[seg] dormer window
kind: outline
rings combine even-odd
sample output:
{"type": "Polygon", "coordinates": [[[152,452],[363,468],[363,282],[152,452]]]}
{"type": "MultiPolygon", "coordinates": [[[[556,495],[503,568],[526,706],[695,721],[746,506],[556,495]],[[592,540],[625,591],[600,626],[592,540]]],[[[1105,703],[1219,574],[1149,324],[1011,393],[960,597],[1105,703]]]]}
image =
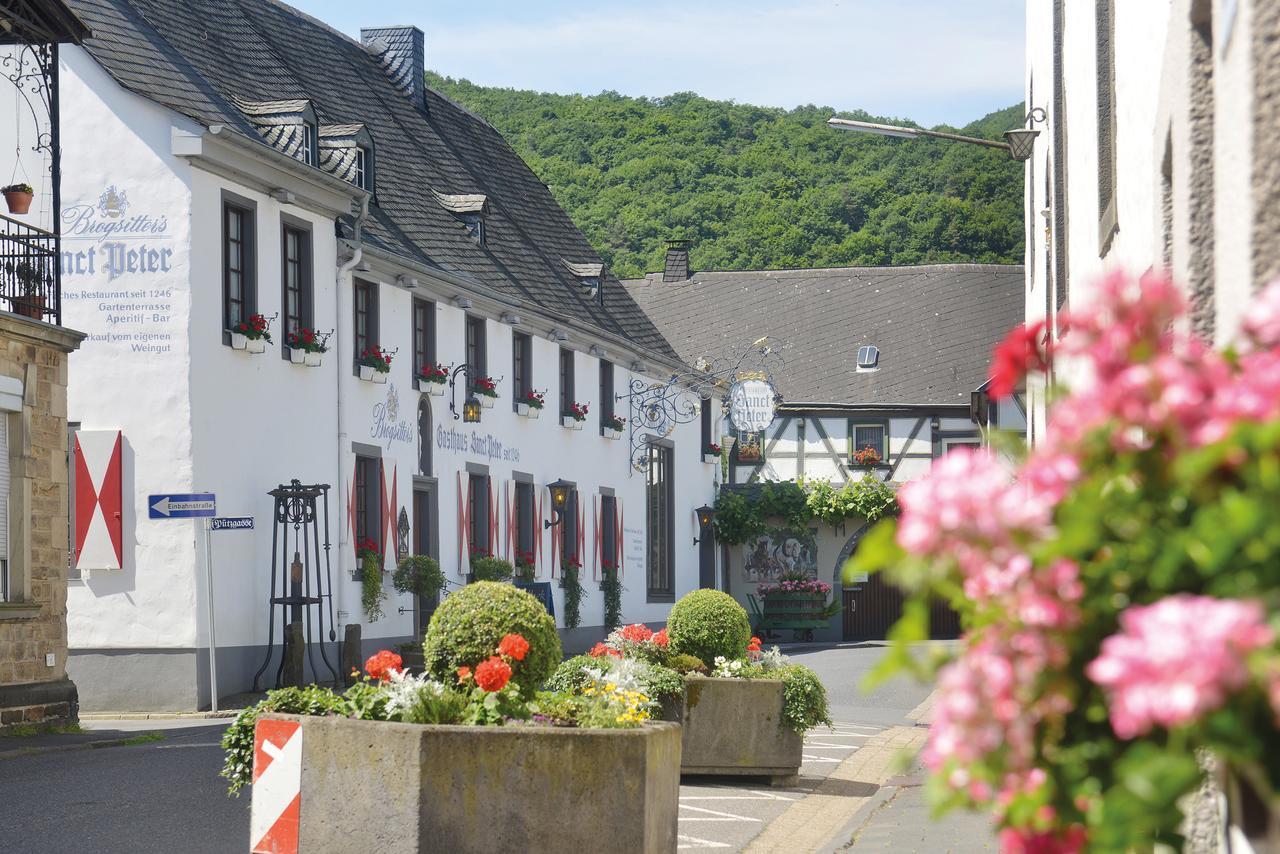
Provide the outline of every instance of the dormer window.
{"type": "Polygon", "coordinates": [[[878,370],[878,366],[879,352],[877,347],[870,345],[864,345],[859,348],[857,356],[857,371],[862,372],[873,371],[878,370]]]}
{"type": "Polygon", "coordinates": [[[593,300],[598,298],[600,293],[600,286],[604,273],[604,265],[598,262],[578,263],[572,262],[566,259],[561,259],[564,266],[577,281],[580,288],[584,295],[593,300]]]}
{"type": "Polygon", "coordinates": [[[317,130],[315,123],[307,121],[302,123],[303,135],[303,139],[302,160],[309,166],[314,167],[318,165],[317,130]]]}
{"type": "Polygon", "coordinates": [[[372,162],[369,150],[364,145],[356,148],[355,157],[355,173],[353,177],[353,182],[356,186],[372,192],[373,186],[372,162]]]}
{"type": "Polygon", "coordinates": [[[462,219],[469,237],[480,246],[485,245],[485,231],[483,215],[478,213],[469,214],[463,215],[462,219]]]}

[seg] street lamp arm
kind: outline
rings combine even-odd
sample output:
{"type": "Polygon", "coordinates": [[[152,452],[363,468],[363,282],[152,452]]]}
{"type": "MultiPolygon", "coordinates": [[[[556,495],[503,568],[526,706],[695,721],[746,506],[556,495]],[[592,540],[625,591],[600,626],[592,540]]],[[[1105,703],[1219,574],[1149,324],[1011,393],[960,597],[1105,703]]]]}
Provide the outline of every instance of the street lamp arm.
{"type": "Polygon", "coordinates": [[[1009,143],[1004,142],[932,130],[880,124],[833,117],[828,119],[827,124],[836,129],[902,138],[929,137],[961,142],[1010,151],[1009,143]]]}

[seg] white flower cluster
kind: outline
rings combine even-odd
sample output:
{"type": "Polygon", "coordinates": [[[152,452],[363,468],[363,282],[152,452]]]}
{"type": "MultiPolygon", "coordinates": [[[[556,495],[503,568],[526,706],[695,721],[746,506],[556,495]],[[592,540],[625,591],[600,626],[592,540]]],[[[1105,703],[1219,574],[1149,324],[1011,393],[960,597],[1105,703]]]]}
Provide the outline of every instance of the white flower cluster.
{"type": "Polygon", "coordinates": [[[770,649],[762,653],[757,663],[766,671],[773,670],[784,666],[789,663],[789,659],[781,653],[780,648],[775,645],[770,649]]]}
{"type": "Polygon", "coordinates": [[[741,660],[729,660],[722,656],[717,656],[714,662],[714,666],[711,675],[718,678],[735,678],[739,677],[744,666],[745,662],[741,660]]]}
{"type": "Polygon", "coordinates": [[[646,706],[649,711],[656,713],[661,709],[657,698],[648,696],[650,692],[649,686],[653,678],[652,668],[648,662],[635,658],[618,658],[610,656],[604,656],[597,660],[598,664],[590,669],[600,675],[595,681],[598,687],[605,682],[615,684],[618,691],[639,693],[646,696],[646,706]]]}
{"type": "Polygon", "coordinates": [[[386,707],[388,717],[399,717],[415,707],[424,694],[435,697],[439,696],[447,689],[444,684],[425,675],[414,675],[405,670],[390,670],[389,681],[382,687],[388,696],[386,707]]]}

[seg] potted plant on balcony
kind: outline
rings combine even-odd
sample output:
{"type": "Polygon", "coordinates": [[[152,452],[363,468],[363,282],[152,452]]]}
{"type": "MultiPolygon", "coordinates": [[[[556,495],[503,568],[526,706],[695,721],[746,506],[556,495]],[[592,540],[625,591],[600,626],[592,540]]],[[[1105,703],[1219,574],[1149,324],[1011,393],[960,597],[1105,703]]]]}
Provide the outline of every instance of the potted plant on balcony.
{"type": "Polygon", "coordinates": [[[869,445],[854,452],[852,458],[854,465],[865,467],[871,467],[882,463],[882,456],[879,450],[869,445]]]}
{"type": "Polygon", "coordinates": [[[4,196],[9,212],[15,214],[28,214],[34,195],[34,188],[28,183],[17,183],[0,188],[0,191],[4,196]]]}
{"type": "MultiPolygon", "coordinates": [[[[586,679],[568,690],[539,691],[563,656],[554,621],[535,597],[508,584],[481,581],[446,596],[432,618],[423,647],[425,674],[407,674],[399,655],[384,649],[365,662],[367,677],[341,693],[319,686],[281,689],[239,715],[223,737],[226,759],[223,772],[235,792],[258,776],[266,759],[254,743],[269,738],[277,744],[296,733],[305,803],[297,818],[298,850],[316,853],[348,851],[375,827],[379,848],[391,851],[516,850],[536,853],[597,850],[605,834],[615,849],[653,854],[676,850],[679,779],[680,731],[675,725],[651,720],[659,706],[641,691],[637,680],[586,679]],[[572,816],[572,821],[547,821],[548,816],[572,816]]],[[[255,810],[272,808],[270,787],[254,785],[255,810]]]]}
{"type": "Polygon", "coordinates": [[[433,396],[444,396],[447,386],[450,369],[439,363],[433,365],[425,364],[421,366],[416,377],[417,389],[421,392],[425,392],[433,396]]]}
{"type": "Polygon", "coordinates": [[[626,419],[615,414],[606,419],[602,427],[602,434],[606,439],[617,440],[621,438],[622,432],[625,426],[626,419]]]}
{"type": "Polygon", "coordinates": [[[526,418],[535,419],[539,418],[541,412],[545,405],[545,392],[541,392],[529,390],[521,400],[517,402],[516,407],[517,414],[526,418]]]}
{"type": "Polygon", "coordinates": [[[16,295],[9,297],[12,310],[15,314],[38,320],[42,319],[46,302],[46,295],[52,290],[53,284],[51,272],[47,272],[41,267],[26,260],[7,264],[5,268],[8,273],[16,282],[18,286],[16,295]]]}
{"type": "Polygon", "coordinates": [[[496,387],[498,381],[491,377],[478,377],[473,384],[473,390],[484,408],[492,408],[496,401],[498,394],[496,387]]]}
{"type": "Polygon", "coordinates": [[[327,350],[327,341],[331,333],[319,333],[310,327],[302,327],[296,331],[287,333],[286,342],[289,348],[291,361],[295,364],[302,364],[313,367],[321,365],[323,355],[327,350]]]}
{"type": "Polygon", "coordinates": [[[722,456],[722,450],[719,444],[712,442],[707,444],[702,453],[702,461],[705,463],[719,463],[722,456]]]}
{"type": "Polygon", "coordinates": [[[269,329],[270,323],[275,317],[268,318],[261,314],[251,314],[247,320],[238,322],[231,332],[231,348],[238,350],[242,350],[252,354],[260,354],[265,352],[266,346],[271,340],[269,329]]]}
{"type": "Polygon", "coordinates": [[[363,350],[358,361],[360,379],[380,384],[387,383],[391,364],[394,353],[385,351],[378,345],[373,345],[363,350]]]}
{"type": "Polygon", "coordinates": [[[589,403],[571,403],[568,411],[562,414],[562,426],[569,429],[576,430],[581,430],[588,414],[589,403]]]}

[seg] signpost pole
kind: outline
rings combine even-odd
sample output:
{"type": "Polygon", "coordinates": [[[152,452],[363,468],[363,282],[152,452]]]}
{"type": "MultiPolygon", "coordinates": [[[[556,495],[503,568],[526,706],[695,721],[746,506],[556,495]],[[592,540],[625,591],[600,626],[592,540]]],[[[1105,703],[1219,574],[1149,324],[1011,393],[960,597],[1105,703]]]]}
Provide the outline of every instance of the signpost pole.
{"type": "Polygon", "coordinates": [[[209,638],[209,657],[211,696],[211,712],[218,712],[218,697],[216,655],[215,611],[213,586],[214,576],[212,561],[211,533],[212,523],[210,517],[206,517],[203,524],[205,553],[207,610],[209,638]]]}

